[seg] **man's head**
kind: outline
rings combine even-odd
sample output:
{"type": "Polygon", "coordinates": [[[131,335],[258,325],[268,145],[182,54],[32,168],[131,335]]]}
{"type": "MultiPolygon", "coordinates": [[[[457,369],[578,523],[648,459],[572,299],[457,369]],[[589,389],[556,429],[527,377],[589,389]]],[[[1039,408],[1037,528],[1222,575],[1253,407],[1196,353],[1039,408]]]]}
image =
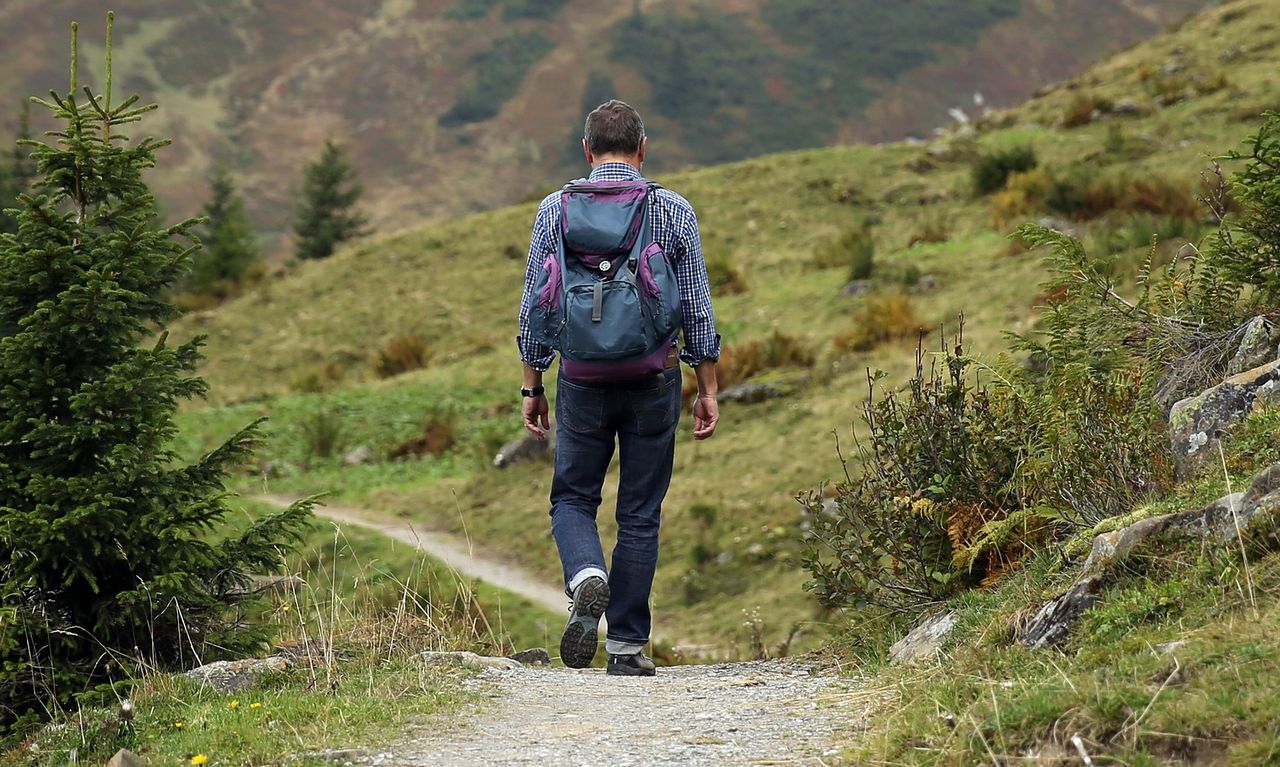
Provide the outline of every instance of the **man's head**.
{"type": "Polygon", "coordinates": [[[641,117],[634,108],[622,101],[614,99],[600,105],[588,115],[584,129],[583,148],[588,163],[594,166],[603,162],[625,162],[639,168],[643,163],[647,142],[641,117]]]}

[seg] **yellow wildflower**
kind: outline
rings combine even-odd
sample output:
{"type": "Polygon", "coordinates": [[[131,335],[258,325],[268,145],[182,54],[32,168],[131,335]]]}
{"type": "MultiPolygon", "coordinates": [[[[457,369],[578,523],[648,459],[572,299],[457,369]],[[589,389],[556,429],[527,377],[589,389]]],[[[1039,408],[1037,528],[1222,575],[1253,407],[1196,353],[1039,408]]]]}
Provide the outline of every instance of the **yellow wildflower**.
{"type": "Polygon", "coordinates": [[[241,703],[237,700],[232,700],[229,704],[230,709],[234,711],[238,709],[241,703]]]}
{"type": "Polygon", "coordinates": [[[184,722],[180,721],[174,723],[174,727],[178,729],[182,729],[184,726],[184,722]]]}
{"type": "Polygon", "coordinates": [[[208,757],[204,754],[197,754],[192,756],[190,760],[190,764],[195,765],[203,765],[207,763],[208,757]]]}
{"type": "Polygon", "coordinates": [[[250,704],[250,708],[253,709],[258,709],[262,707],[262,704],[259,702],[254,702],[250,704]]]}

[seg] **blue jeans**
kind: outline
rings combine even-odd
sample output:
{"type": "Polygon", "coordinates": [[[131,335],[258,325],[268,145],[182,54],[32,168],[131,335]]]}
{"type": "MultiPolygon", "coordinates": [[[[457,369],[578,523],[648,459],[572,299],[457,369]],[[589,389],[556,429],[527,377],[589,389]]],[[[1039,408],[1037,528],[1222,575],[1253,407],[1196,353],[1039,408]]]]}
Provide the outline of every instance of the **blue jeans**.
{"type": "Polygon", "coordinates": [[[651,625],[649,598],[657,562],[661,506],[670,483],[673,468],[675,433],[680,411],[682,378],[678,366],[638,382],[586,383],[559,376],[555,408],[557,428],[554,478],[551,491],[552,532],[561,558],[566,585],[583,569],[593,568],[608,572],[611,597],[606,613],[609,641],[641,646],[649,640],[651,625]],[[610,569],[606,566],[596,521],[603,483],[617,440],[620,456],[620,473],[616,512],[618,532],[610,569]]]}

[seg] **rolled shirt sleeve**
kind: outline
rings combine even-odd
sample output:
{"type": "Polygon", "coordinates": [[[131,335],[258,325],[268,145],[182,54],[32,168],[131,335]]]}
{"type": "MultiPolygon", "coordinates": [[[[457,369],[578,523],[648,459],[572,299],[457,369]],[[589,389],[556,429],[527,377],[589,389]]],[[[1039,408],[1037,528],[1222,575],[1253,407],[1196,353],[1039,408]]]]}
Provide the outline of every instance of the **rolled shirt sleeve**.
{"type": "Polygon", "coordinates": [[[684,345],[680,352],[681,359],[690,366],[696,366],[707,360],[716,361],[720,355],[720,337],[717,332],[715,318],[710,294],[710,285],[696,215],[686,202],[686,213],[682,215],[678,230],[679,257],[676,263],[676,277],[680,292],[684,345]]]}

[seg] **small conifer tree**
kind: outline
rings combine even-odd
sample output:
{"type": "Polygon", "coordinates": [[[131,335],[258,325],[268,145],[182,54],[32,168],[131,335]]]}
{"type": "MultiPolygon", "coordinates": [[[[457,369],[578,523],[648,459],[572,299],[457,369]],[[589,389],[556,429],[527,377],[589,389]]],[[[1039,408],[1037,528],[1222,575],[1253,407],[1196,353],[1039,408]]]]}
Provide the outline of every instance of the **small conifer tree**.
{"type": "Polygon", "coordinates": [[[104,93],[77,92],[74,24],[71,91],[39,101],[61,126],[48,142],[29,142],[38,175],[32,192],[20,198],[17,234],[0,235],[0,326],[13,329],[0,342],[0,657],[0,740],[140,665],[169,668],[259,648],[266,634],[249,616],[245,585],[251,571],[278,565],[281,544],[295,538],[308,517],[309,502],[257,521],[243,533],[229,534],[222,522],[229,510],[223,484],[228,467],[246,455],[256,438],[254,423],[190,466],[179,461],[171,445],[177,402],[204,393],[205,383],[194,375],[200,339],[172,347],[161,328],[176,312],[164,295],[190,265],[192,221],[158,228],[154,200],[141,176],[165,140],[130,141],[117,131],[154,108],[138,105],[136,96],[116,105],[111,98],[111,17],[109,13],[104,93]]]}
{"type": "Polygon", "coordinates": [[[297,211],[297,221],[294,227],[297,238],[296,254],[299,259],[322,259],[332,255],[337,246],[348,240],[366,233],[367,219],[354,208],[363,193],[363,187],[355,180],[355,173],[342,148],[329,139],[320,158],[305,169],[303,197],[297,211]]]}
{"type": "Polygon", "coordinates": [[[234,183],[225,168],[218,168],[209,180],[211,198],[202,211],[207,222],[198,232],[204,248],[196,255],[190,282],[191,289],[199,293],[230,294],[248,270],[258,259],[258,251],[253,230],[242,200],[236,195],[234,183]]]}

